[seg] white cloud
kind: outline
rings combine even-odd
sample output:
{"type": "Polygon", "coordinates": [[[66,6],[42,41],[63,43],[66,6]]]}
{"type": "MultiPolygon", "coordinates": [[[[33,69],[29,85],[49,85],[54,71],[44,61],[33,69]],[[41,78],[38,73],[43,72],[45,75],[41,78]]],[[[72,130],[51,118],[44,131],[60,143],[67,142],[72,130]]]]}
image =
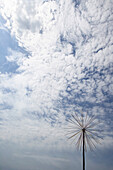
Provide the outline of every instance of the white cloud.
{"type": "Polygon", "coordinates": [[[7,21],[6,25],[18,41],[19,45],[25,48],[30,54],[27,59],[23,54],[10,50],[11,55],[6,57],[9,62],[15,62],[20,66],[15,74],[8,75],[8,74],[1,75],[0,86],[1,91],[0,96],[1,103],[12,108],[5,110],[1,110],[2,116],[1,116],[4,120],[8,120],[8,123],[4,124],[1,135],[1,139],[3,139],[26,142],[30,140],[36,144],[32,139],[39,136],[38,140],[45,144],[51,145],[59,140],[59,144],[55,144],[64,146],[65,137],[60,135],[58,132],[65,124],[65,120],[64,111],[70,114],[75,108],[79,109],[84,102],[89,103],[89,105],[93,105],[93,109],[89,110],[96,114],[106,114],[103,107],[98,108],[98,104],[102,105],[108,96],[103,94],[107,87],[108,94],[112,94],[112,77],[110,67],[110,63],[113,63],[112,54],[112,23],[110,19],[111,17],[111,1],[106,1],[108,2],[94,0],[93,2],[87,1],[82,1],[80,5],[76,8],[74,8],[74,4],[71,0],[53,1],[44,2],[34,0],[29,2],[26,0],[16,1],[10,0],[12,1],[1,0],[1,9],[2,15],[7,21]],[[65,106],[60,102],[64,99],[66,101],[65,106]],[[75,47],[75,56],[72,54],[75,47]],[[55,121],[54,127],[50,124],[55,121]],[[3,89],[7,89],[6,93],[3,89]],[[68,105],[68,109],[64,108],[68,105]],[[70,96],[68,92],[72,93],[70,96]],[[15,132],[13,129],[15,126],[15,132]]]}

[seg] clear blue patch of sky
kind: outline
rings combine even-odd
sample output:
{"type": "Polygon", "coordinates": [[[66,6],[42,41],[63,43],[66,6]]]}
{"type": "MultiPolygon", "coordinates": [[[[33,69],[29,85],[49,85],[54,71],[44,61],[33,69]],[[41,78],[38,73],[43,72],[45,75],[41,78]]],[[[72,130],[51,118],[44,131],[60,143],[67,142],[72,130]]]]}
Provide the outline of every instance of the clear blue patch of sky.
{"type": "MultiPolygon", "coordinates": [[[[20,52],[26,55],[27,57],[28,53],[24,48],[20,47],[19,46],[17,41],[14,36],[11,36],[10,31],[6,29],[0,29],[0,72],[3,73],[15,73],[18,67],[19,67],[16,62],[11,62],[7,61],[6,56],[10,55],[9,50],[9,49],[19,52],[20,52]]],[[[5,24],[5,20],[0,16],[0,25],[4,25],[5,24]]]]}

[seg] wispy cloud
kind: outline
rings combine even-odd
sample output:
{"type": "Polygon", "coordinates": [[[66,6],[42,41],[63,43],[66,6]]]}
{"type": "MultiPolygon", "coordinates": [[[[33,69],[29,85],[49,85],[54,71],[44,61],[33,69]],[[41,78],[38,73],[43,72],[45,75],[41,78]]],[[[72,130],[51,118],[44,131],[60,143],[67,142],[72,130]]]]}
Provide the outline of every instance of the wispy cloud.
{"type": "MultiPolygon", "coordinates": [[[[112,54],[113,50],[112,43],[112,29],[113,25],[112,18],[112,2],[108,0],[108,1],[78,1],[65,0],[59,1],[38,1],[34,0],[29,2],[25,0],[19,1],[14,1],[0,0],[1,7],[0,11],[2,16],[6,21],[5,26],[11,31],[11,35],[15,36],[19,46],[25,49],[28,53],[27,57],[21,52],[9,49],[10,54],[5,56],[8,62],[15,62],[18,66],[15,73],[7,73],[1,74],[0,83],[0,116],[3,120],[1,126],[0,138],[15,141],[26,142],[30,141],[33,145],[39,140],[40,145],[44,144],[49,145],[64,146],[65,137],[61,133],[61,129],[65,126],[67,117],[70,113],[70,112],[83,110],[97,115],[101,117],[101,121],[105,124],[108,130],[111,125],[111,117],[113,101],[113,63],[112,54]]],[[[112,134],[109,141],[112,141],[112,134]]]]}

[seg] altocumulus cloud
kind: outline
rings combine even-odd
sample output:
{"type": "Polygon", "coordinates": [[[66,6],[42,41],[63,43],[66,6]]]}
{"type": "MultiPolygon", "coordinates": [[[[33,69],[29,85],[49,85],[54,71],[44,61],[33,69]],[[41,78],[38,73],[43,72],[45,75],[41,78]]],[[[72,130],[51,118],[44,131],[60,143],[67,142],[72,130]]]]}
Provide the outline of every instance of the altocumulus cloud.
{"type": "Polygon", "coordinates": [[[104,128],[105,139],[103,142],[104,147],[112,146],[113,138],[112,126],[113,122],[113,115],[112,117],[113,106],[113,38],[112,34],[113,20],[112,10],[113,6],[112,1],[96,0],[91,1],[89,0],[78,1],[66,0],[53,1],[33,0],[29,1],[25,0],[9,0],[0,0],[0,9],[1,15],[5,20],[4,29],[8,29],[13,37],[14,36],[20,47],[25,49],[28,53],[27,56],[20,51],[13,50],[10,48],[8,49],[9,53],[6,57],[7,61],[11,63],[14,62],[18,67],[14,73],[1,73],[0,78],[0,137],[1,141],[11,141],[17,143],[19,142],[26,145],[34,146],[38,143],[38,147],[44,146],[53,147],[64,148],[68,146],[64,135],[62,135],[62,130],[67,124],[67,117],[74,111],[80,112],[82,111],[97,115],[104,128]]]}

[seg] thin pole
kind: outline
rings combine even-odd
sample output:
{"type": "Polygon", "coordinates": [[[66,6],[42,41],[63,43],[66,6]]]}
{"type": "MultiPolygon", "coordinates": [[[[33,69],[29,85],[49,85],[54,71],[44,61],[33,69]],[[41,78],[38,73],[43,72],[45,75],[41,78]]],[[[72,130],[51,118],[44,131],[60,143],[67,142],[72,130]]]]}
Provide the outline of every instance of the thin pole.
{"type": "Polygon", "coordinates": [[[85,129],[83,129],[83,170],[85,170],[85,129]]]}

